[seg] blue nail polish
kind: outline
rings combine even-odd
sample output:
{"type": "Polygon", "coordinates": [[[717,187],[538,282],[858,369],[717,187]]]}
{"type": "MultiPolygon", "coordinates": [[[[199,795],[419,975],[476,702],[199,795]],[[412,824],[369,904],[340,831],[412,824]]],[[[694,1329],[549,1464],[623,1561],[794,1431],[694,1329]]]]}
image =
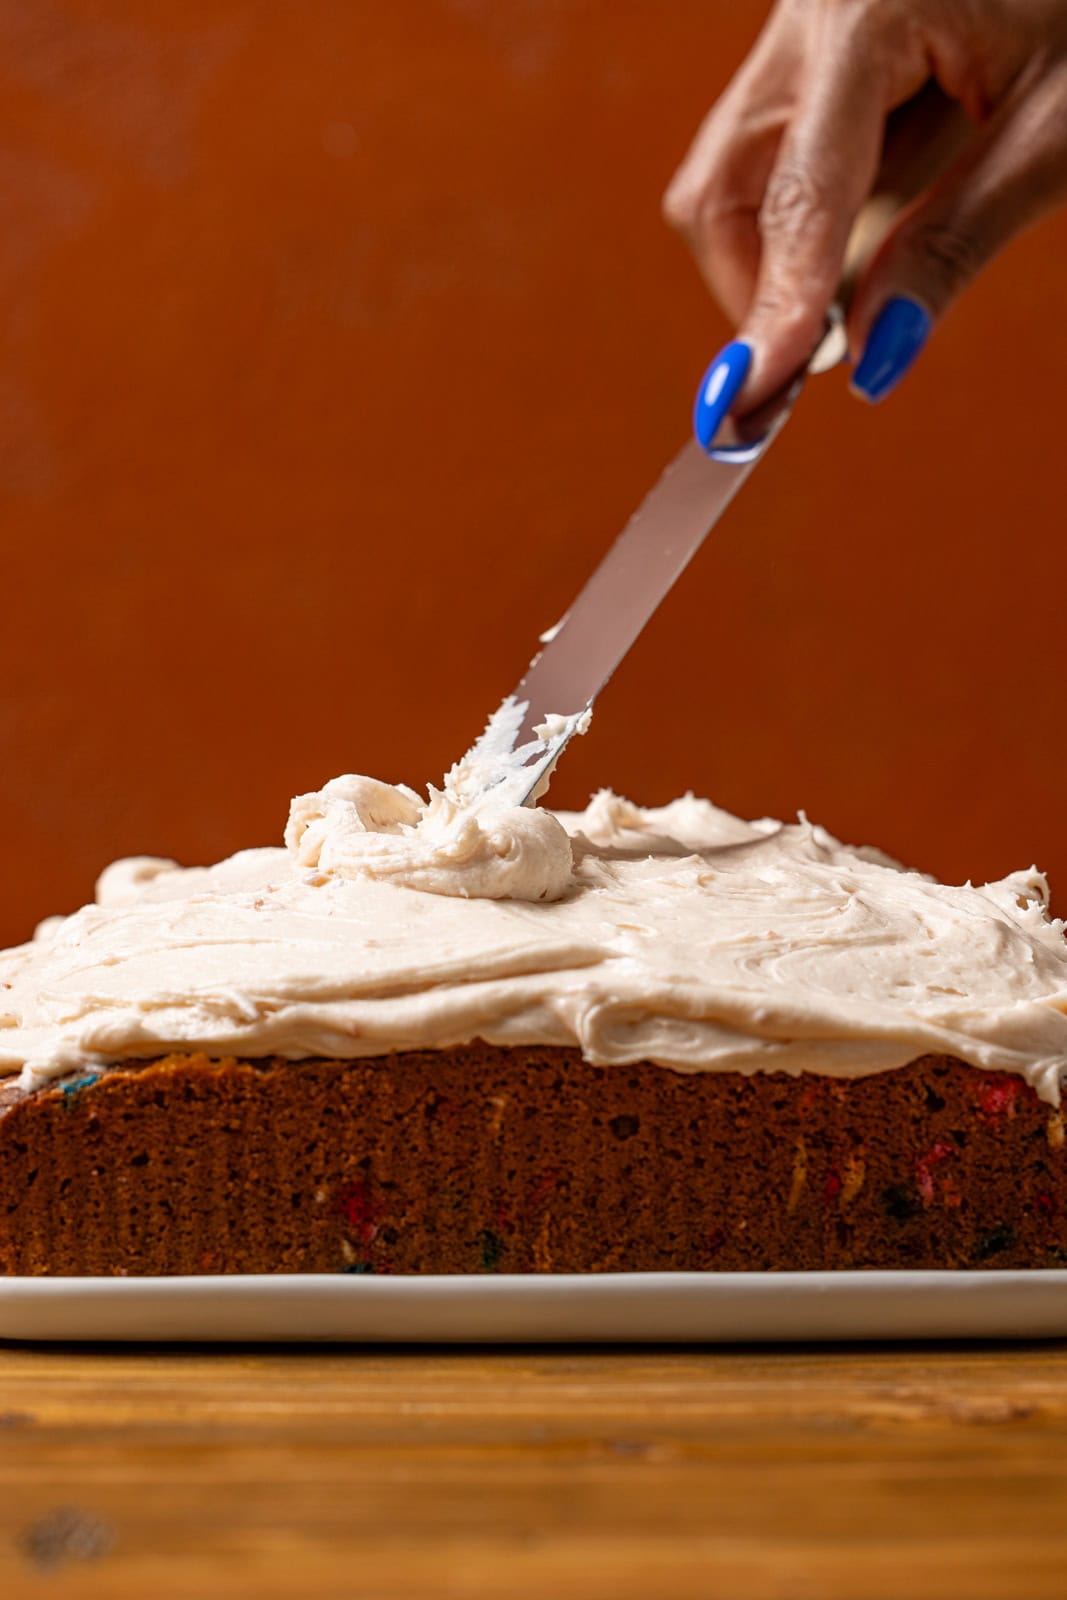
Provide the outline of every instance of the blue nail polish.
{"type": "Polygon", "coordinates": [[[908,297],[898,296],[890,300],[880,312],[871,329],[864,349],[852,379],[851,387],[871,402],[878,402],[893,389],[911,367],[925,345],[932,328],[932,319],[923,306],[908,297]]]}
{"type": "Polygon", "coordinates": [[[752,347],[744,341],[735,340],[721,350],[709,367],[702,380],[695,399],[693,418],[694,431],[698,442],[705,451],[709,450],[721,424],[743,384],[752,360],[752,347]]]}

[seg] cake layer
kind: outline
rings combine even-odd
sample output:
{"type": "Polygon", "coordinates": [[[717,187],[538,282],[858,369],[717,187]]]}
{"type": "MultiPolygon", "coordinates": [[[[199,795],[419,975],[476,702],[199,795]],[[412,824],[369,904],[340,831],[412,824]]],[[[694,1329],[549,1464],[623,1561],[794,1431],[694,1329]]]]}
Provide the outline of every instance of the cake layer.
{"type": "Polygon", "coordinates": [[[270,1272],[441,1273],[875,1268],[1042,1267],[1067,1262],[1067,1163],[1062,1116],[1018,1076],[979,1070],[951,1057],[927,1055],[893,1071],[839,1079],[813,1074],[680,1073],[654,1064],[599,1067],[571,1048],[475,1045],[352,1061],[214,1060],[192,1054],[130,1064],[28,1090],[0,1083],[0,1272],[24,1274],[178,1274],[270,1272]]]}

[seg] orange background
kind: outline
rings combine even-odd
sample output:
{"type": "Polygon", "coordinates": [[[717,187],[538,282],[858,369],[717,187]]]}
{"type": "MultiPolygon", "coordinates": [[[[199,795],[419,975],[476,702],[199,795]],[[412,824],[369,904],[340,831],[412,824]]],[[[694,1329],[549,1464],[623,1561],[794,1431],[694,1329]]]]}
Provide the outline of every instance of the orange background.
{"type": "MultiPolygon", "coordinates": [[[[106,860],[139,851],[201,861],[279,837],[290,796],[346,769],[423,784],[462,751],[686,432],[692,388],[727,330],[658,211],[660,192],[701,117],[754,35],[764,7],[731,0],[153,0],[0,0],[0,491],[3,497],[0,940],[22,938],[39,916],[81,903],[106,860]]],[[[1061,389],[1067,365],[1063,216],[1010,249],[952,314],[901,393],[876,412],[852,401],[839,374],[812,384],[787,432],[603,696],[591,734],[568,755],[552,796],[573,805],[602,783],[652,803],[691,787],[744,814],[808,812],[847,839],[869,840],[945,877],[980,879],[1037,860],[1067,889],[1064,726],[1057,633],[1067,572],[1061,389]]]]}

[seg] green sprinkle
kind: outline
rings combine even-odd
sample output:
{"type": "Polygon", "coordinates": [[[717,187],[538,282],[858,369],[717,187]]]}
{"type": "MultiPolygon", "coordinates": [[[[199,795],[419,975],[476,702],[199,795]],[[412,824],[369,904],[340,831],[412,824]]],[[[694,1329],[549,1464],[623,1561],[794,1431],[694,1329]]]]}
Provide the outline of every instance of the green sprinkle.
{"type": "Polygon", "coordinates": [[[490,1272],[498,1270],[503,1256],[505,1247],[503,1242],[496,1233],[489,1229],[484,1229],[478,1235],[476,1241],[480,1248],[482,1270],[490,1272]]]}

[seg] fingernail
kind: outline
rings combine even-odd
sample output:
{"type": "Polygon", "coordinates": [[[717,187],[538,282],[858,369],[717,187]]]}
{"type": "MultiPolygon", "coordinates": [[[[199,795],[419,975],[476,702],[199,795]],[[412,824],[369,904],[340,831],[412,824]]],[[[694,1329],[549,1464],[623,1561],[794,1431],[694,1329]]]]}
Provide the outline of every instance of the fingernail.
{"type": "Polygon", "coordinates": [[[735,340],[721,350],[709,367],[701,382],[695,400],[693,418],[694,431],[698,442],[704,450],[709,450],[721,424],[743,384],[752,361],[752,348],[746,341],[735,340]]]}
{"type": "Polygon", "coordinates": [[[851,381],[851,388],[871,402],[879,402],[898,384],[917,358],[925,344],[932,329],[932,319],[923,306],[908,297],[898,296],[888,301],[876,319],[869,333],[866,344],[851,381]]]}

